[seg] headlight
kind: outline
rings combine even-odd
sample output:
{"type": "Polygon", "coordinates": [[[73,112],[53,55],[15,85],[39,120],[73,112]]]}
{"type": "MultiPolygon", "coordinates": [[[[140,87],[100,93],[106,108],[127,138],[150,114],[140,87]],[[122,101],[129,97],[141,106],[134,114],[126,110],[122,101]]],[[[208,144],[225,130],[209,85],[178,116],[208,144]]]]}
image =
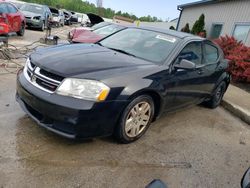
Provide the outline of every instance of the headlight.
{"type": "Polygon", "coordinates": [[[80,79],[72,78],[66,78],[59,87],[56,92],[61,95],[74,97],[75,98],[83,99],[88,100],[100,102],[98,101],[104,101],[107,97],[110,90],[110,88],[101,82],[93,80],[80,79]]]}
{"type": "Polygon", "coordinates": [[[32,20],[39,21],[41,17],[40,16],[36,16],[32,18],[34,19],[32,20]]]}
{"type": "Polygon", "coordinates": [[[59,20],[59,18],[57,17],[53,17],[52,20],[56,22],[60,21],[59,20]]]}

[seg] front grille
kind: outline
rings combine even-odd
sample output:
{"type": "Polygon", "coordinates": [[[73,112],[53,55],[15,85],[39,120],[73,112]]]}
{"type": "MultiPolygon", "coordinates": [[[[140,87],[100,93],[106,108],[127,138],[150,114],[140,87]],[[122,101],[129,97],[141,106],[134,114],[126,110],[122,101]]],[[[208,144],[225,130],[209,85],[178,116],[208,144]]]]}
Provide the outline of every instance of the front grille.
{"type": "Polygon", "coordinates": [[[26,16],[25,18],[27,19],[31,19],[31,17],[26,16]]]}
{"type": "Polygon", "coordinates": [[[51,91],[55,91],[57,89],[58,85],[50,82],[44,81],[44,80],[39,78],[38,76],[36,79],[36,83],[46,89],[51,91]]]}
{"type": "Polygon", "coordinates": [[[25,76],[28,81],[29,81],[35,86],[41,89],[50,93],[53,93],[58,87],[61,83],[64,78],[60,76],[49,72],[45,70],[35,66],[36,65],[29,61],[28,60],[26,67],[25,65],[24,74],[25,76]]]}
{"type": "Polygon", "coordinates": [[[65,78],[58,75],[51,73],[43,69],[41,69],[40,71],[41,75],[42,73],[43,75],[56,80],[61,81],[65,78]]]}

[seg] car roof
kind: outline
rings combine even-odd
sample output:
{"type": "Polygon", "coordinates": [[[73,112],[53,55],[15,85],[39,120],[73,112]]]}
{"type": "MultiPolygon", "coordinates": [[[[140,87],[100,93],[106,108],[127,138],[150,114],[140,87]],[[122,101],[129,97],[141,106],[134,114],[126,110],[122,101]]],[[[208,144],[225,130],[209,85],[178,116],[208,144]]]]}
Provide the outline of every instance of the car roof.
{"type": "Polygon", "coordinates": [[[182,32],[168,29],[164,29],[153,27],[146,27],[142,26],[138,27],[134,26],[128,26],[131,28],[136,28],[148,30],[158,32],[169,35],[179,38],[184,39],[182,38],[187,38],[187,37],[189,38],[198,39],[202,39],[204,38],[194,35],[193,35],[189,33],[182,32]]]}
{"type": "Polygon", "coordinates": [[[10,1],[2,0],[0,0],[0,3],[12,3],[10,1]]]}
{"type": "Polygon", "coordinates": [[[47,5],[43,5],[34,3],[25,3],[25,5],[31,5],[41,7],[47,7],[47,5]]]}

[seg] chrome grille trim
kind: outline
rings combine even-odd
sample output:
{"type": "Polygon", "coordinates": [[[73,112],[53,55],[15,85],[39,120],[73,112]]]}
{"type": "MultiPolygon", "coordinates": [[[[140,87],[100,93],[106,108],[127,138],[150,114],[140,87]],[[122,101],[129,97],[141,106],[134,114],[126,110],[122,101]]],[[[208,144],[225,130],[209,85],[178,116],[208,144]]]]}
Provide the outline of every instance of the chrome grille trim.
{"type": "Polygon", "coordinates": [[[28,69],[32,71],[32,73],[34,69],[33,68],[31,65],[31,63],[32,62],[28,61],[27,62],[28,69]]]}
{"type": "Polygon", "coordinates": [[[34,72],[36,77],[37,76],[38,76],[44,79],[46,79],[45,82],[46,80],[49,81],[54,84],[60,85],[61,82],[50,78],[41,74],[40,71],[41,69],[38,67],[37,67],[34,72]]]}
{"type": "Polygon", "coordinates": [[[25,67],[24,68],[24,75],[25,77],[31,84],[40,89],[51,94],[55,92],[57,88],[61,83],[62,82],[48,77],[40,73],[41,68],[35,66],[34,69],[32,66],[30,61],[27,61],[27,63],[25,67]],[[52,91],[42,86],[37,83],[37,79],[38,79],[46,84],[53,86],[55,86],[55,91],[52,91]]]}

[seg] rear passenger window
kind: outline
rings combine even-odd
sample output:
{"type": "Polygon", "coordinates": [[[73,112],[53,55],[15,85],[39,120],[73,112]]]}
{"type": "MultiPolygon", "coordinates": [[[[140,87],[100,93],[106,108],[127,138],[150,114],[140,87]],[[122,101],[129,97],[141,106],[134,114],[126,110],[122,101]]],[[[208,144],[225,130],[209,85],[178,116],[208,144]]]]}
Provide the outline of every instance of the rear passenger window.
{"type": "Polygon", "coordinates": [[[216,63],[219,56],[218,51],[218,49],[214,46],[209,44],[205,44],[205,53],[204,55],[205,63],[216,63]]]}

